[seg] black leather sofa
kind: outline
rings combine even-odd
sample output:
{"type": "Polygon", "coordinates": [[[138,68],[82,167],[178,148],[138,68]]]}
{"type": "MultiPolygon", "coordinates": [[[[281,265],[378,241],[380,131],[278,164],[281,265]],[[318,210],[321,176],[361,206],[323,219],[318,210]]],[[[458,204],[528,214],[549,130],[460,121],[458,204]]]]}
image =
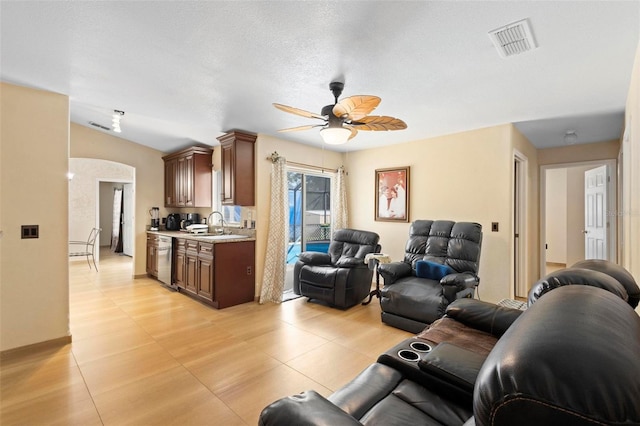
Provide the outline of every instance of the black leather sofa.
{"type": "Polygon", "coordinates": [[[482,239],[482,228],[480,224],[469,222],[457,222],[441,220],[416,220],[411,224],[403,261],[378,265],[378,271],[384,280],[384,286],[381,290],[381,317],[383,322],[395,327],[418,334],[426,326],[444,315],[447,305],[457,299],[473,297],[475,290],[479,283],[478,272],[482,239]],[[421,261],[426,261],[450,269],[450,273],[438,275],[434,278],[420,273],[421,261]]]}
{"type": "MultiPolygon", "coordinates": [[[[487,356],[452,344],[440,343],[427,352],[412,351],[419,354],[416,360],[403,360],[399,355],[412,346],[392,348],[353,380],[326,399],[312,390],[281,399],[267,406],[260,415],[259,425],[417,425],[588,425],[605,424],[640,425],[640,316],[617,294],[593,286],[565,285],[543,295],[522,314],[512,316],[509,311],[469,313],[465,320],[469,324],[478,319],[489,332],[503,333],[487,356]]],[[[400,345],[409,345],[421,339],[410,339],[400,345]]]]}
{"type": "Polygon", "coordinates": [[[553,272],[542,278],[531,287],[528,296],[528,305],[530,306],[543,295],[556,288],[568,285],[587,285],[601,288],[615,294],[626,302],[633,308],[637,307],[640,296],[640,288],[631,274],[624,268],[614,263],[604,260],[591,259],[578,262],[569,268],[564,268],[553,272]]]}
{"type": "Polygon", "coordinates": [[[612,262],[599,259],[587,259],[576,263],[571,267],[574,268],[587,269],[603,273],[617,280],[626,290],[628,297],[627,301],[632,308],[636,308],[640,301],[640,288],[631,274],[624,268],[612,262]]]}
{"type": "Polygon", "coordinates": [[[313,252],[309,251],[301,253],[294,267],[293,293],[325,302],[334,307],[345,309],[355,305],[364,299],[370,293],[372,282],[373,272],[364,261],[366,254],[380,252],[379,235],[372,232],[353,229],[340,229],[335,231],[328,249],[328,253],[313,252]]]}

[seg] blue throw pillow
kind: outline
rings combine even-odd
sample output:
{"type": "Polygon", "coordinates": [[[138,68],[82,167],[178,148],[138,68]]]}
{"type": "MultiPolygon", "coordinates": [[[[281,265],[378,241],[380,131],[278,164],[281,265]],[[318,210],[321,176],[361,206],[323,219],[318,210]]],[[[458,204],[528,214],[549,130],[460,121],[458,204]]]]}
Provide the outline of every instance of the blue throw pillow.
{"type": "Polygon", "coordinates": [[[416,261],[416,276],[421,278],[425,278],[439,281],[445,276],[456,272],[452,268],[447,265],[441,264],[435,262],[423,260],[416,261]]]}

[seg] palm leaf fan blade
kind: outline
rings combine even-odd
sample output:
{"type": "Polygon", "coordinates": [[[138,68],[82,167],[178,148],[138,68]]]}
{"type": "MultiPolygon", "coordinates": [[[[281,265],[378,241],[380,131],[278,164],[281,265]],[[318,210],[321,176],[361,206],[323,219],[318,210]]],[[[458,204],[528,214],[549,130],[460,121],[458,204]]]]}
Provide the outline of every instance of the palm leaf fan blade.
{"type": "Polygon", "coordinates": [[[358,130],[377,131],[399,130],[406,129],[407,127],[406,123],[400,119],[388,116],[368,116],[360,119],[351,125],[358,130]]]}
{"type": "Polygon", "coordinates": [[[381,100],[379,97],[367,95],[358,95],[345,98],[338,102],[333,108],[333,112],[336,117],[346,117],[355,121],[366,116],[370,113],[380,104],[381,100]]]}
{"type": "Polygon", "coordinates": [[[291,128],[279,129],[278,132],[290,132],[308,130],[317,127],[322,127],[325,125],[302,125],[304,126],[299,126],[291,128]]]}
{"type": "Polygon", "coordinates": [[[325,120],[324,116],[311,112],[297,108],[288,106],[283,104],[273,103],[273,106],[283,111],[297,115],[309,118],[315,118],[325,120]]]}

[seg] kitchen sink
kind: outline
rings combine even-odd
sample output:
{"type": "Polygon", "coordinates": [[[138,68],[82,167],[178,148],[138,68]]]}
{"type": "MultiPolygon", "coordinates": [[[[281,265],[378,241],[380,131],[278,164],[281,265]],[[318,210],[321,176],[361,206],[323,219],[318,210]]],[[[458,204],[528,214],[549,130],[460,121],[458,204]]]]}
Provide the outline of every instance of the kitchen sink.
{"type": "Polygon", "coordinates": [[[244,235],[230,234],[228,235],[214,235],[198,236],[199,239],[216,240],[234,239],[243,238],[248,238],[248,237],[244,235]]]}

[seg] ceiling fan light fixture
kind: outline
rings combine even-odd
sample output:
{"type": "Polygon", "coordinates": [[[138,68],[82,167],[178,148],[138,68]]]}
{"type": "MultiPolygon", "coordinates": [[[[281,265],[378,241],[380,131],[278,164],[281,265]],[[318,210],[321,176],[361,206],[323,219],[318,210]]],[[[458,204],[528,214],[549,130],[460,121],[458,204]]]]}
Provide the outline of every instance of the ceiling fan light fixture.
{"type": "Polygon", "coordinates": [[[349,139],[351,135],[351,131],[344,127],[327,127],[320,130],[320,134],[323,140],[326,144],[333,145],[338,145],[345,144],[349,139]]]}

